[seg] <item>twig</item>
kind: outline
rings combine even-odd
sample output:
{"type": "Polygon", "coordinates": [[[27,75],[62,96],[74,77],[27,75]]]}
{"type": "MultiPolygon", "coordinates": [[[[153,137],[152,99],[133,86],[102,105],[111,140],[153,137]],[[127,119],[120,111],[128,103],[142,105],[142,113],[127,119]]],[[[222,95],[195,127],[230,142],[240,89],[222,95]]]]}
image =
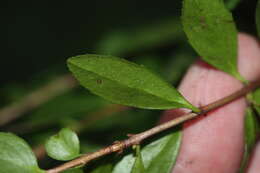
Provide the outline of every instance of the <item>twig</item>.
{"type": "Polygon", "coordinates": [[[74,78],[70,75],[64,75],[52,81],[46,85],[34,91],[17,102],[14,103],[8,106],[1,109],[0,112],[0,126],[2,126],[18,118],[24,114],[25,113],[35,108],[44,103],[48,100],[60,94],[65,92],[70,89],[75,87],[77,84],[74,78]]]}
{"type": "Polygon", "coordinates": [[[260,80],[258,80],[258,81],[250,83],[250,84],[237,91],[230,95],[212,103],[201,107],[201,112],[197,113],[193,113],[193,112],[186,114],[178,118],[172,120],[143,132],[132,136],[127,139],[122,141],[118,141],[111,145],[107,147],[101,149],[95,152],[88,154],[86,154],[76,159],[63,164],[54,168],[50,169],[45,172],[50,173],[58,173],[65,170],[78,166],[80,166],[84,165],[90,161],[108,154],[115,152],[121,151],[126,148],[133,145],[141,143],[143,140],[158,133],[166,130],[177,125],[186,121],[194,118],[198,116],[206,113],[220,107],[245,95],[249,92],[260,86],[260,80]]]}

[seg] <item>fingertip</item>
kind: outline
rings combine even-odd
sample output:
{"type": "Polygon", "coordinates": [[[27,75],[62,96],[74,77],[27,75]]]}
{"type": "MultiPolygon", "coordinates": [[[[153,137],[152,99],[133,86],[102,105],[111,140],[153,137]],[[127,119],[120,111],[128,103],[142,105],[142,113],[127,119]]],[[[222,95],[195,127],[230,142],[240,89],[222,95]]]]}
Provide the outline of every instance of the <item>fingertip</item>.
{"type": "Polygon", "coordinates": [[[257,39],[252,36],[245,33],[240,33],[238,36],[238,67],[239,71],[243,77],[250,81],[256,80],[260,75],[260,43],[257,39]]]}

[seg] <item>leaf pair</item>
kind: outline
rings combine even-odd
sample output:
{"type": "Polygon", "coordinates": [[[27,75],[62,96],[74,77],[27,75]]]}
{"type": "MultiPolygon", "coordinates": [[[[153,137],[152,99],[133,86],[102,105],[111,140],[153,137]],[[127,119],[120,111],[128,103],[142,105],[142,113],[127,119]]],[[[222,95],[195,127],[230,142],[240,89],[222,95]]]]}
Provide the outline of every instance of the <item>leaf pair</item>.
{"type": "MultiPolygon", "coordinates": [[[[92,55],[83,55],[68,59],[68,65],[73,74],[80,82],[84,86],[94,93],[112,102],[141,108],[154,109],[169,109],[183,107],[191,109],[196,112],[199,112],[199,109],[195,107],[182,97],[180,93],[160,78],[143,67],[112,56],[92,55]]],[[[184,30],[191,44],[194,48],[205,61],[221,70],[226,72],[232,75],[241,81],[245,81],[238,72],[237,67],[237,31],[231,13],[227,10],[223,1],[214,0],[209,3],[205,0],[193,1],[195,0],[184,0],[183,6],[182,19],[184,30]]]]}
{"type": "MultiPolygon", "coordinates": [[[[11,133],[6,133],[0,132],[0,161],[1,173],[43,173],[46,171],[41,170],[38,166],[36,158],[29,145],[21,138],[11,133]]],[[[53,136],[48,140],[46,144],[46,148],[48,155],[55,159],[60,160],[70,160],[75,158],[79,156],[79,140],[76,134],[72,131],[70,129],[64,128],[58,134],[53,136]]],[[[82,171],[78,169],[72,169],[65,172],[72,173],[79,173],[82,171]]]]}
{"type": "MultiPolygon", "coordinates": [[[[46,171],[41,170],[38,166],[36,158],[29,145],[21,138],[11,133],[6,133],[0,132],[0,161],[1,173],[43,173],[46,171]]],[[[60,160],[70,160],[74,158],[79,156],[79,141],[77,135],[69,129],[65,128],[60,131],[58,135],[53,136],[48,140],[46,144],[46,148],[48,155],[55,159],[60,160]]],[[[65,172],[72,173],[81,173],[81,170],[77,169],[72,169],[65,172]]]]}

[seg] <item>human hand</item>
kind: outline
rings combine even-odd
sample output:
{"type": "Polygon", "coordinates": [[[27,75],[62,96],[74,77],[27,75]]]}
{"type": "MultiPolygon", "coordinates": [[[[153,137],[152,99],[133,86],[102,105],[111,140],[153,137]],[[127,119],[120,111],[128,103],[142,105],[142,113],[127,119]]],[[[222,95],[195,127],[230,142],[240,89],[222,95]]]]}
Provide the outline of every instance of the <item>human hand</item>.
{"type": "MultiPolygon", "coordinates": [[[[243,138],[244,116],[245,110],[247,106],[245,98],[241,98],[194,120],[184,123],[183,128],[183,137],[180,152],[172,173],[236,173],[239,169],[243,154],[244,146],[243,138]]],[[[224,72],[217,70],[200,60],[188,70],[188,71],[179,87],[180,92],[193,104],[197,106],[205,105],[224,97],[241,88],[242,86],[241,82],[240,82],[224,72]]],[[[239,71],[243,77],[250,81],[260,78],[260,43],[250,36],[245,34],[239,34],[238,41],[239,39],[238,45],[239,49],[238,54],[238,65],[239,71]]],[[[260,141],[256,148],[247,172],[248,173],[260,173],[260,141]]],[[[160,121],[164,122],[177,117],[185,113],[186,109],[167,110],[160,121]]]]}

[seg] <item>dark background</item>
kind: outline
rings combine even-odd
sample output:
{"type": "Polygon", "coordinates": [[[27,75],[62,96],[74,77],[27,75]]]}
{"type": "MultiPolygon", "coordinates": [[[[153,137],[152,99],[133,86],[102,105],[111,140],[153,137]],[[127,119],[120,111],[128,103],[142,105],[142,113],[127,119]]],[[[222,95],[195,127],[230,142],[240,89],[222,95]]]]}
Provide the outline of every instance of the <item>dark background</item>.
{"type": "MultiPolygon", "coordinates": [[[[65,62],[67,58],[71,56],[86,53],[99,53],[94,50],[96,42],[107,32],[119,27],[130,28],[145,23],[150,23],[161,18],[176,16],[180,16],[181,10],[181,0],[175,0],[154,1],[148,0],[117,0],[103,1],[99,0],[85,1],[24,1],[16,0],[7,2],[1,4],[1,41],[2,43],[1,50],[0,87],[11,82],[28,82],[35,74],[47,71],[52,68],[59,68],[66,72],[65,62]]],[[[256,0],[242,0],[238,7],[233,11],[234,17],[239,30],[255,34],[254,16],[256,0]]]]}

